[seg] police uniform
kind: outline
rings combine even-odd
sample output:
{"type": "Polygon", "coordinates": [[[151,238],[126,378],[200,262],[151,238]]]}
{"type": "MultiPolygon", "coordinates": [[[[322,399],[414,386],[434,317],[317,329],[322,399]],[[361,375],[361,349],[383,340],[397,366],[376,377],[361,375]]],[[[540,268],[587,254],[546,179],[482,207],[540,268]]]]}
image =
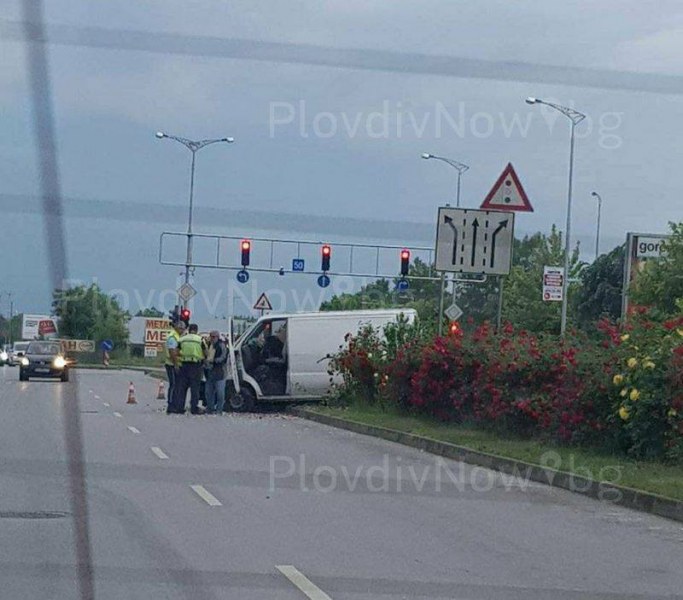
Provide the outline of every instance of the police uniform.
{"type": "Polygon", "coordinates": [[[182,413],[185,409],[187,390],[190,389],[191,397],[190,404],[192,413],[196,415],[199,411],[198,406],[201,381],[203,371],[204,351],[201,337],[194,333],[187,333],[179,338],[178,342],[180,361],[180,368],[177,376],[174,406],[174,412],[182,413]]]}
{"type": "Polygon", "coordinates": [[[167,400],[167,412],[173,412],[174,408],[174,392],[176,384],[176,374],[174,362],[171,356],[171,351],[178,349],[178,342],[181,336],[175,329],[171,329],[167,335],[165,349],[165,367],[168,381],[167,400]]]}

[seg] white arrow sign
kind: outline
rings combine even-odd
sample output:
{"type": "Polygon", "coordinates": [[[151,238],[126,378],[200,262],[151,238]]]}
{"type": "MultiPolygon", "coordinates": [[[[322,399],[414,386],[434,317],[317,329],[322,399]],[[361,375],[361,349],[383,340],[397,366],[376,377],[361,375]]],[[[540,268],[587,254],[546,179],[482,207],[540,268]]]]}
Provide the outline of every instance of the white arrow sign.
{"type": "Polygon", "coordinates": [[[514,234],[514,212],[463,209],[440,206],[438,214],[436,249],[436,270],[443,272],[477,273],[497,275],[506,275],[510,272],[514,234]]]}

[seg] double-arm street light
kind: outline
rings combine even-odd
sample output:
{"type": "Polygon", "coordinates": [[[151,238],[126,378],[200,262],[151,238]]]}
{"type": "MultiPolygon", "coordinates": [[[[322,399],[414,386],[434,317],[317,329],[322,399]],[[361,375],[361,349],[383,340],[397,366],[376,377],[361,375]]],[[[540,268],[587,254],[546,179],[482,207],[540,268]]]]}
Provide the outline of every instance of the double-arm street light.
{"type": "Polygon", "coordinates": [[[455,160],[444,157],[438,156],[428,153],[424,153],[420,156],[424,159],[433,159],[438,160],[444,162],[448,164],[457,170],[458,174],[457,183],[456,206],[460,208],[461,175],[469,169],[469,166],[455,160]]]}
{"type": "Polygon", "coordinates": [[[597,213],[597,228],[596,232],[595,255],[595,259],[599,258],[600,235],[601,215],[601,211],[602,199],[599,193],[592,191],[591,196],[597,199],[598,210],[597,213]]]}
{"type": "Polygon", "coordinates": [[[565,246],[565,260],[563,276],[563,294],[561,318],[561,328],[560,332],[563,337],[566,331],[567,319],[569,280],[570,258],[571,247],[570,245],[571,227],[572,191],[573,172],[575,129],[577,124],[586,118],[585,115],[571,108],[544,101],[540,99],[532,97],[528,97],[525,101],[529,104],[540,104],[548,106],[558,111],[568,118],[571,122],[568,185],[567,212],[566,217],[565,246]]]}
{"type": "MultiPolygon", "coordinates": [[[[203,148],[209,145],[217,143],[226,143],[230,144],[234,142],[234,138],[229,137],[196,141],[172,135],[159,131],[155,134],[158,139],[169,139],[180,143],[190,150],[192,155],[189,200],[189,209],[187,239],[187,247],[185,271],[185,284],[189,284],[190,274],[190,270],[192,262],[192,232],[193,210],[193,198],[195,169],[196,153],[203,148]]],[[[183,300],[183,306],[186,307],[188,302],[183,300]]]]}

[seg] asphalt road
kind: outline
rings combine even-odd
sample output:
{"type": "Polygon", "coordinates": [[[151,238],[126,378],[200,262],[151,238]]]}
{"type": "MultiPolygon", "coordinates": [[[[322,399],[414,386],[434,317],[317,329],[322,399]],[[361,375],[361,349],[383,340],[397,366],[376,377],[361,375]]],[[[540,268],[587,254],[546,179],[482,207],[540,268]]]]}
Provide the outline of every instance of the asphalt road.
{"type": "Polygon", "coordinates": [[[683,527],[679,524],[559,490],[440,459],[418,451],[282,415],[166,416],[156,396],[156,382],[138,373],[79,371],[69,384],[47,381],[19,382],[17,368],[0,367],[0,599],[78,599],[61,406],[77,389],[83,430],[96,599],[168,599],[311,600],[393,599],[532,600],[636,599],[683,598],[683,527]],[[126,405],[128,382],[134,381],[139,405],[126,405]]]}

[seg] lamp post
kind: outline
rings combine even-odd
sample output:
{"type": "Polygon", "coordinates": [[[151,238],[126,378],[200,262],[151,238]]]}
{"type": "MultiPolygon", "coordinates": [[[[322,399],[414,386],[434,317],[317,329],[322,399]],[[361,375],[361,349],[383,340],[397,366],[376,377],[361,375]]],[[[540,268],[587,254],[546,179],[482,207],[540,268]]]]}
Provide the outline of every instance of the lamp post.
{"type": "Polygon", "coordinates": [[[568,183],[567,207],[565,241],[565,258],[563,276],[563,295],[561,315],[561,323],[560,333],[563,337],[566,333],[568,301],[570,256],[571,248],[570,243],[571,227],[572,194],[573,172],[575,128],[577,124],[586,118],[586,115],[571,108],[544,101],[540,99],[532,97],[528,97],[525,101],[529,104],[540,104],[548,106],[558,111],[568,118],[571,121],[568,183]]]}
{"type": "MultiPolygon", "coordinates": [[[[192,155],[189,200],[189,208],[187,238],[186,262],[184,280],[185,284],[189,284],[190,274],[190,270],[192,262],[192,233],[193,211],[193,199],[196,153],[206,146],[217,143],[226,143],[230,144],[234,142],[234,138],[232,137],[195,141],[180,137],[171,135],[158,131],[155,136],[159,139],[169,139],[180,143],[190,150],[192,155]]],[[[182,300],[183,307],[187,307],[188,301],[182,300]]]]}
{"type": "Polygon", "coordinates": [[[598,210],[597,215],[597,228],[596,232],[595,255],[596,261],[599,255],[600,236],[601,214],[602,199],[599,193],[592,191],[591,196],[597,199],[598,210]]]}
{"type": "MultiPolygon", "coordinates": [[[[426,160],[433,159],[441,161],[456,169],[458,174],[457,179],[456,207],[460,208],[461,178],[462,174],[469,169],[469,166],[456,160],[427,153],[423,153],[421,157],[426,160]]],[[[445,276],[442,272],[441,281],[439,307],[438,334],[441,335],[442,331],[444,295],[445,287],[445,276]]],[[[455,275],[453,281],[452,301],[455,303],[457,290],[455,275]]]]}
{"type": "Polygon", "coordinates": [[[449,158],[438,156],[428,153],[424,153],[420,156],[425,160],[432,159],[442,161],[456,169],[458,173],[457,184],[456,207],[460,208],[460,201],[461,179],[462,174],[470,168],[469,166],[449,158]]]}

